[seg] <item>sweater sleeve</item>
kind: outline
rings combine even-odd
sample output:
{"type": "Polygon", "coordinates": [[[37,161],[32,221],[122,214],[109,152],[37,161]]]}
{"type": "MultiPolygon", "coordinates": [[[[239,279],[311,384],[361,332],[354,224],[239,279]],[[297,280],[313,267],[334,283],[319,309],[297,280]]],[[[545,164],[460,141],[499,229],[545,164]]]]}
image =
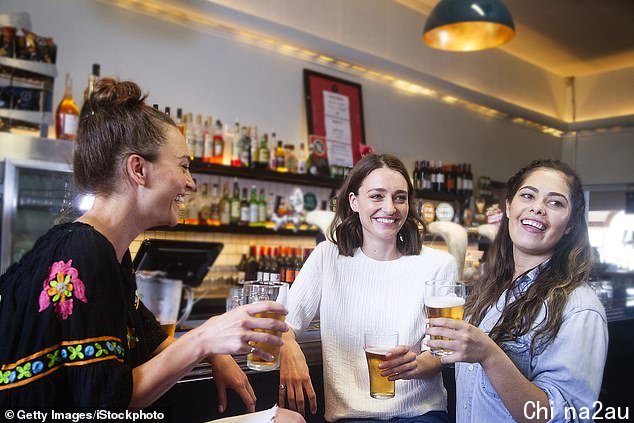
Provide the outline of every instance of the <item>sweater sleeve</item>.
{"type": "Polygon", "coordinates": [[[321,298],[321,293],[323,282],[323,264],[326,257],[328,248],[332,248],[333,244],[326,241],[319,244],[309,257],[297,276],[290,289],[287,304],[288,314],[286,320],[287,324],[297,333],[305,330],[317,313],[319,309],[321,298]]]}

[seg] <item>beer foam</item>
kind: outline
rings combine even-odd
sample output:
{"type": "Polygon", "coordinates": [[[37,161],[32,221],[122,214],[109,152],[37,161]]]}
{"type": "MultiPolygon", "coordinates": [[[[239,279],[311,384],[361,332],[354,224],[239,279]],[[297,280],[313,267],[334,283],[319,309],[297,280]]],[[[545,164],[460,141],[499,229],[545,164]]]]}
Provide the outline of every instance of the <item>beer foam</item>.
{"type": "Polygon", "coordinates": [[[460,297],[454,296],[433,296],[425,300],[425,306],[433,308],[448,308],[462,306],[465,304],[465,299],[460,297]]]}
{"type": "Polygon", "coordinates": [[[365,350],[367,353],[385,356],[392,348],[382,347],[366,347],[365,350]]]}

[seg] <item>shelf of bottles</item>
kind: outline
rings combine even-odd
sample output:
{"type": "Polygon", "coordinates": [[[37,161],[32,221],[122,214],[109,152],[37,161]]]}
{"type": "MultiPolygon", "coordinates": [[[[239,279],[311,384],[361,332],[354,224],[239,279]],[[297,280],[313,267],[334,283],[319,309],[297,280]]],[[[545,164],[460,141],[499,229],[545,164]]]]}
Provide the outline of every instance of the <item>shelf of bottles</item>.
{"type": "Polygon", "coordinates": [[[416,197],[420,199],[439,201],[467,203],[473,192],[473,177],[470,164],[444,164],[440,161],[429,161],[423,160],[415,162],[413,174],[413,181],[416,197]]]}
{"type": "Polygon", "coordinates": [[[221,233],[257,235],[270,235],[293,236],[317,236],[320,232],[319,230],[307,225],[302,226],[297,230],[290,228],[285,228],[275,229],[271,227],[237,226],[217,225],[203,225],[179,224],[173,227],[164,226],[155,228],[153,230],[175,231],[192,232],[221,233]]]}
{"type": "Polygon", "coordinates": [[[309,174],[283,173],[265,168],[243,167],[225,166],[227,165],[209,163],[195,158],[190,165],[190,171],[193,173],[203,173],[224,176],[230,176],[256,180],[286,183],[298,185],[333,188],[337,188],[341,183],[343,179],[326,177],[309,174]]]}
{"type": "Polygon", "coordinates": [[[57,75],[57,70],[55,64],[57,47],[52,38],[37,34],[30,30],[30,17],[24,13],[2,15],[0,28],[0,130],[8,132],[13,128],[28,129],[40,129],[40,136],[45,137],[48,131],[48,124],[52,124],[53,116],[51,112],[54,80],[57,75]]]}

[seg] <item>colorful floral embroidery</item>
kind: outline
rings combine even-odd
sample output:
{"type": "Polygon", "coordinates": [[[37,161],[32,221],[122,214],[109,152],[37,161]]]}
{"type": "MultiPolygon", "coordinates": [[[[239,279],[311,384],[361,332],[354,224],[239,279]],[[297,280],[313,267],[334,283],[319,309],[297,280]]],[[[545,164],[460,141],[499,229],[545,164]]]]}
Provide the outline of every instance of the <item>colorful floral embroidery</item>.
{"type": "Polygon", "coordinates": [[[74,298],[86,303],[85,288],[84,283],[79,279],[78,270],[72,267],[72,259],[65,263],[63,260],[53,263],[49,271],[49,275],[43,283],[43,288],[39,298],[39,312],[46,310],[52,303],[56,314],[65,320],[72,314],[74,298]]]}
{"type": "Polygon", "coordinates": [[[52,373],[64,366],[79,366],[105,360],[114,360],[124,362],[125,350],[119,338],[107,336],[105,337],[93,338],[76,341],[66,341],[40,351],[39,352],[10,364],[4,364],[0,369],[0,390],[8,389],[26,384],[52,373]],[[109,347],[105,348],[101,346],[104,341],[109,347]]]}

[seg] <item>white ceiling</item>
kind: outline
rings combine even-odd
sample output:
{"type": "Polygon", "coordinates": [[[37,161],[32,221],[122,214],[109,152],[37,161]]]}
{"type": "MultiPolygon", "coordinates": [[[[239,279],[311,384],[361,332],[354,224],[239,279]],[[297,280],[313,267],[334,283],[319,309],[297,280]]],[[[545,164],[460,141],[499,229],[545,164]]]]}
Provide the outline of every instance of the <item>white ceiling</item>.
{"type": "MultiPolygon", "coordinates": [[[[634,0],[503,0],[513,16],[516,29],[516,37],[500,49],[507,53],[561,76],[581,76],[634,67],[634,0]]],[[[395,0],[426,17],[439,0],[395,0]]],[[[421,20],[421,30],[425,22],[421,20]]]]}

